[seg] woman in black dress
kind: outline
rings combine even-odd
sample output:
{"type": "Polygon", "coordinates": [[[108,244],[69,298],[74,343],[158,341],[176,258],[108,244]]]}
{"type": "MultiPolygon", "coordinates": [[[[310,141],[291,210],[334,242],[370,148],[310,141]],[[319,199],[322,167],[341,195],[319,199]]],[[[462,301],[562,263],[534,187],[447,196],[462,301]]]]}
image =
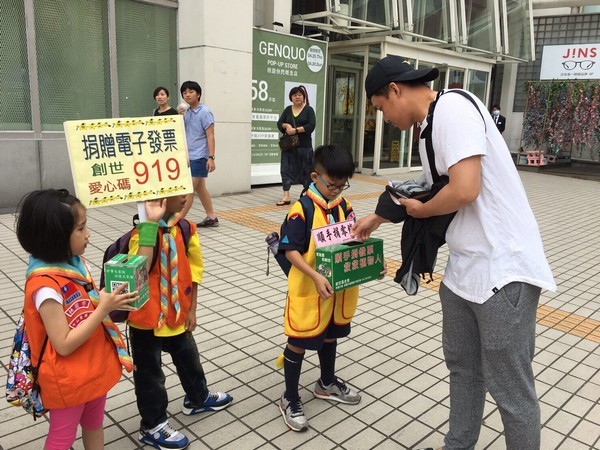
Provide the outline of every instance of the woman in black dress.
{"type": "Polygon", "coordinates": [[[309,104],[306,88],[301,85],[290,89],[289,98],[293,104],[285,108],[278,121],[277,125],[280,131],[289,135],[297,134],[299,138],[299,146],[295,149],[281,152],[281,166],[280,171],[282,179],[283,195],[282,200],[276,203],[279,206],[289,205],[291,201],[289,192],[292,184],[302,184],[305,189],[310,183],[310,175],[313,163],[312,133],[316,125],[316,118],[314,110],[309,104]]]}
{"type": "Polygon", "coordinates": [[[163,87],[157,87],[154,91],[154,98],[158,106],[153,112],[153,116],[173,115],[177,115],[178,111],[173,108],[169,106],[169,92],[167,88],[163,87]]]}

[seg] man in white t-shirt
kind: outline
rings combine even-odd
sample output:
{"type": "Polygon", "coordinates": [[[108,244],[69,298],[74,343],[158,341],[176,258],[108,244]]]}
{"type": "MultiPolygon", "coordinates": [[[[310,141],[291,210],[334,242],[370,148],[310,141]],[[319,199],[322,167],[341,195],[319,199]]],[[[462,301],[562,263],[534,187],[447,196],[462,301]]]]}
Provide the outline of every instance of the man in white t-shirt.
{"type": "MultiPolygon", "coordinates": [[[[449,257],[440,291],[443,316],[443,349],[450,376],[450,414],[449,429],[444,442],[444,449],[474,449],[479,436],[487,388],[497,404],[503,421],[507,449],[538,450],[540,446],[540,412],[532,367],[535,345],[536,312],[541,289],[555,290],[556,286],[545,255],[537,224],[527,200],[524,189],[505,143],[484,105],[476,98],[479,112],[468,98],[446,92],[438,98],[433,117],[432,144],[438,174],[449,176],[449,182],[430,200],[424,203],[413,199],[399,200],[409,215],[420,219],[457,212],[446,232],[449,257]]],[[[438,95],[426,83],[438,77],[439,71],[434,68],[416,70],[400,56],[388,56],[374,65],[366,79],[367,96],[388,122],[404,131],[417,124],[422,132],[426,127],[429,107],[438,95]]],[[[387,219],[372,213],[356,223],[352,232],[359,238],[366,238],[387,219]]],[[[419,149],[426,181],[433,184],[424,139],[420,139],[419,149]]]]}

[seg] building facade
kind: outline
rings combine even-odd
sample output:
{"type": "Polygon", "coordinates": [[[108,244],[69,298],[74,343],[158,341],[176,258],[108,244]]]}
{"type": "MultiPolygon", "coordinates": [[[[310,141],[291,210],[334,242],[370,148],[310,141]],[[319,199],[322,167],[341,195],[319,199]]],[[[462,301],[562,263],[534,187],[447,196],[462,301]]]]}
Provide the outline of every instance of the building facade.
{"type": "MultiPolygon", "coordinates": [[[[444,0],[440,2],[391,0],[230,0],[225,8],[222,2],[203,0],[87,0],[83,3],[64,0],[1,0],[0,21],[4,31],[0,45],[0,162],[0,208],[13,208],[26,192],[41,188],[73,186],[62,122],[67,120],[150,115],[155,104],[151,94],[156,86],[165,86],[170,90],[172,107],[181,102],[178,87],[185,80],[197,80],[203,88],[202,101],[213,110],[216,121],[216,169],[207,182],[214,196],[248,191],[254,182],[251,175],[252,105],[252,31],[257,27],[328,42],[323,141],[343,144],[352,151],[359,171],[366,174],[388,174],[421,169],[413,131],[400,131],[383,122],[381,114],[372,111],[363,89],[366,72],[379,59],[390,54],[402,55],[418,67],[437,66],[442,76],[432,84],[435,89],[461,87],[475,93],[487,106],[499,102],[510,123],[504,136],[513,152],[518,148],[522,110],[518,85],[524,77],[535,76],[533,59],[540,53],[534,42],[534,11],[529,0],[444,0]],[[335,108],[340,96],[347,108],[335,108]]],[[[556,36],[559,40],[576,42],[578,35],[556,36]]],[[[537,1],[534,5],[560,6],[557,1],[537,1]]],[[[568,14],[586,12],[568,8],[568,14]]],[[[540,20],[537,33],[542,33],[540,20]]]]}

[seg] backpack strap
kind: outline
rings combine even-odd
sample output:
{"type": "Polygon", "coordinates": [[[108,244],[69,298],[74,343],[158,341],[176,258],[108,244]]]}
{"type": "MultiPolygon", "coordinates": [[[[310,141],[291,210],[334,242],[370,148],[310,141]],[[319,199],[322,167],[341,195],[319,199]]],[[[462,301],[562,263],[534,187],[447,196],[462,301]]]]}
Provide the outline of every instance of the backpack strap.
{"type": "Polygon", "coordinates": [[[177,224],[182,235],[185,247],[187,253],[190,237],[191,239],[191,226],[190,222],[186,219],[185,218],[178,221],[177,224]]]}
{"type": "Polygon", "coordinates": [[[306,226],[305,227],[306,234],[305,235],[305,244],[304,253],[307,252],[310,244],[312,225],[314,218],[314,205],[312,199],[306,195],[303,195],[299,200],[302,206],[306,226]]]}
{"type": "Polygon", "coordinates": [[[477,110],[482,118],[485,127],[486,127],[485,120],[478,105],[473,98],[471,94],[459,89],[452,89],[448,90],[443,90],[439,91],[434,101],[430,105],[427,117],[427,126],[421,133],[420,138],[425,139],[425,143],[428,161],[434,184],[435,183],[440,180],[440,176],[436,169],[435,158],[432,141],[433,115],[436,104],[441,96],[446,93],[453,93],[460,94],[471,102],[477,110]]]}

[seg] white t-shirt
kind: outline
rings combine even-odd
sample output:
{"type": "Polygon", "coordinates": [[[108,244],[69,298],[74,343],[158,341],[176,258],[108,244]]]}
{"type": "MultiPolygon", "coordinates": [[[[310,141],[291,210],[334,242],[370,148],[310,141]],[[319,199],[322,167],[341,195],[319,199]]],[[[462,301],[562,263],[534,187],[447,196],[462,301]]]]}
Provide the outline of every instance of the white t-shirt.
{"type": "Polygon", "coordinates": [[[45,300],[50,299],[57,301],[61,306],[63,303],[63,297],[59,292],[54,289],[47,287],[42,287],[35,291],[33,297],[38,312],[41,305],[45,300]]]}
{"type": "MultiPolygon", "coordinates": [[[[448,175],[448,169],[459,161],[474,155],[481,155],[481,185],[479,195],[475,201],[459,210],[447,230],[446,239],[449,249],[449,259],[445,270],[443,283],[456,295],[476,303],[483,303],[501,288],[512,282],[524,282],[552,291],[557,289],[545,255],[538,226],[528,202],[525,191],[505,142],[483,104],[473,96],[483,114],[477,111],[469,100],[458,94],[446,93],[440,97],[435,109],[432,140],[437,171],[441,175],[448,175]],[[482,119],[482,114],[485,119],[485,128],[482,119]]],[[[427,161],[425,140],[421,138],[419,148],[421,161],[427,161]]],[[[428,163],[424,163],[425,178],[431,184],[432,178],[428,163]]],[[[421,125],[423,130],[426,122],[421,125]]]]}

